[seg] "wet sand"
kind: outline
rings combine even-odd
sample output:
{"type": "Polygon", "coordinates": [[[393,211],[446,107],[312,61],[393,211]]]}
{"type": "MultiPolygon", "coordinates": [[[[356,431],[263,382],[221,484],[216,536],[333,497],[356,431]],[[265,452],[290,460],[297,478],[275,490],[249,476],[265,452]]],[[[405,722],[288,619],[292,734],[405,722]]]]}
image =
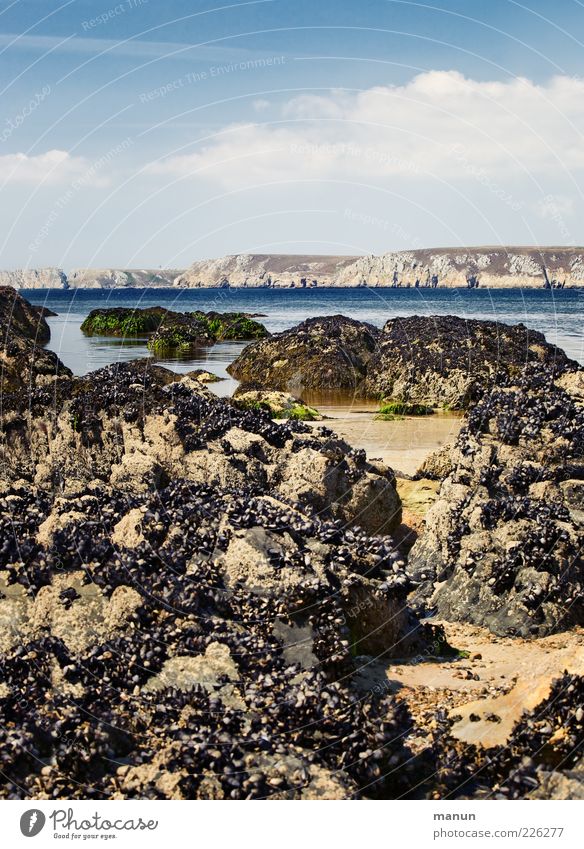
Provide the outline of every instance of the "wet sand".
{"type": "Polygon", "coordinates": [[[322,422],[308,423],[314,426],[326,426],[344,438],[351,446],[365,450],[369,460],[380,460],[402,475],[413,475],[427,457],[445,444],[455,440],[461,427],[462,416],[451,413],[438,413],[430,416],[410,417],[388,421],[375,420],[378,408],[376,403],[354,401],[351,405],[319,406],[319,411],[328,419],[322,422]]]}

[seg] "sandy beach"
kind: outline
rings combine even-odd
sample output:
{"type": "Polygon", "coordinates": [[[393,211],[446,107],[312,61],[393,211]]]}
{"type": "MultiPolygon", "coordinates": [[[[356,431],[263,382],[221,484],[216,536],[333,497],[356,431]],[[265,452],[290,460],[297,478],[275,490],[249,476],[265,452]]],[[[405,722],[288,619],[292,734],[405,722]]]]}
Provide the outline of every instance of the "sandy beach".
{"type": "Polygon", "coordinates": [[[378,407],[375,403],[355,402],[350,405],[342,406],[320,406],[319,411],[328,418],[323,422],[309,423],[316,427],[325,425],[343,437],[352,447],[365,449],[369,460],[380,460],[402,475],[413,475],[425,459],[434,451],[456,439],[462,423],[462,415],[451,413],[439,413],[430,416],[397,418],[392,421],[376,420],[378,407]]]}

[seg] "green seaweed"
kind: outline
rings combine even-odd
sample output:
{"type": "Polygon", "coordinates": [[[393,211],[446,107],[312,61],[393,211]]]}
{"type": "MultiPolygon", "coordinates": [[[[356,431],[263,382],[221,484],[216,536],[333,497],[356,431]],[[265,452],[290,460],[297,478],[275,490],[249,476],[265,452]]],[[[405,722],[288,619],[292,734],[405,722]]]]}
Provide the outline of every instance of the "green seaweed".
{"type": "Polygon", "coordinates": [[[317,410],[306,405],[298,404],[285,411],[283,417],[294,420],[303,421],[313,421],[319,419],[319,414],[317,410]]]}
{"type": "Polygon", "coordinates": [[[92,311],[81,324],[81,331],[88,335],[138,336],[154,332],[158,329],[165,314],[161,312],[131,311],[125,312],[113,311],[92,311]]]}
{"type": "Polygon", "coordinates": [[[188,314],[204,325],[208,333],[217,341],[253,340],[263,338],[268,335],[266,328],[260,323],[254,320],[244,313],[205,313],[201,311],[196,311],[188,314]]]}
{"type": "Polygon", "coordinates": [[[383,403],[375,417],[376,420],[384,420],[389,421],[408,416],[425,416],[433,413],[433,408],[423,404],[411,404],[406,402],[396,401],[383,403]]]}
{"type": "Polygon", "coordinates": [[[187,351],[202,344],[202,340],[200,336],[194,335],[193,329],[189,327],[178,326],[163,329],[150,338],[147,344],[148,349],[157,354],[165,354],[172,351],[187,351]]]}

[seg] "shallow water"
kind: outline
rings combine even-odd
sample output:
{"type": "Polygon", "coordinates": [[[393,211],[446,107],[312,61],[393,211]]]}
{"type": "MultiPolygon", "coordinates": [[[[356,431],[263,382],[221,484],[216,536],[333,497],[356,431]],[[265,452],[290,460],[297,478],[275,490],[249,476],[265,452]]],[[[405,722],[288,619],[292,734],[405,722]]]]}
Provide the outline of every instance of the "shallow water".
{"type": "MultiPolygon", "coordinates": [[[[584,305],[584,290],[393,289],[355,288],[351,289],[166,289],[57,290],[25,290],[21,293],[33,303],[46,305],[59,314],[50,320],[52,337],[49,345],[76,374],[83,374],[111,363],[148,355],[146,340],[126,342],[100,337],[85,337],[78,328],[91,309],[102,307],[142,307],[158,305],[181,311],[194,310],[241,311],[264,314],[263,322],[271,332],[281,331],[309,317],[339,313],[381,326],[390,318],[399,316],[453,314],[467,318],[495,319],[508,323],[522,323],[544,333],[549,341],[560,346],[573,358],[584,364],[584,338],[582,334],[582,316],[584,305]]],[[[161,359],[160,363],[182,373],[198,367],[207,368],[224,377],[226,368],[243,347],[243,343],[224,343],[181,359],[161,359]]],[[[229,394],[235,385],[231,380],[228,385],[216,383],[219,393],[229,394]]]]}

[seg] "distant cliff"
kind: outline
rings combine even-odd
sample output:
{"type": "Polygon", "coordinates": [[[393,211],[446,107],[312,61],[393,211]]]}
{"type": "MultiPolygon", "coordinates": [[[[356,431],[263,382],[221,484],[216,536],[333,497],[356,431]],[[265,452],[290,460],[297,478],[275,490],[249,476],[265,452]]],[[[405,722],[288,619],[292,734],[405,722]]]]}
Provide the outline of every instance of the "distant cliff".
{"type": "Polygon", "coordinates": [[[181,269],[159,269],[155,270],[123,269],[74,269],[67,278],[69,288],[155,288],[172,286],[176,277],[181,274],[181,269]]]}
{"type": "Polygon", "coordinates": [[[532,288],[574,286],[584,286],[584,248],[485,247],[460,249],[430,249],[389,253],[379,256],[350,257],[334,256],[259,255],[249,254],[229,256],[213,260],[195,262],[189,269],[175,279],[174,285],[182,287],[215,287],[219,286],[250,287],[266,286],[275,288],[328,286],[413,287],[528,287],[532,288]]]}
{"type": "Polygon", "coordinates": [[[11,271],[0,271],[0,286],[9,286],[16,289],[36,289],[53,288],[64,289],[68,288],[67,278],[63,271],[57,268],[43,268],[39,269],[23,269],[11,271]]]}
{"type": "Polygon", "coordinates": [[[178,269],[75,269],[68,275],[56,268],[0,272],[0,285],[8,285],[18,289],[59,288],[150,288],[165,287],[206,288],[229,287],[305,288],[322,287],[390,287],[547,288],[584,287],[584,248],[482,247],[458,249],[429,249],[388,253],[378,256],[287,255],[279,254],[240,254],[196,262],[185,271],[178,269]]]}
{"type": "Polygon", "coordinates": [[[360,260],[358,256],[240,254],[215,259],[195,262],[190,268],[175,279],[174,285],[180,287],[218,287],[223,286],[246,287],[283,287],[351,285],[339,283],[340,275],[360,260]]]}
{"type": "Polygon", "coordinates": [[[12,271],[0,271],[0,285],[12,287],[16,289],[59,289],[82,288],[155,288],[172,286],[176,277],[182,273],[182,269],[74,269],[68,276],[62,269],[49,267],[38,269],[20,269],[12,271]]]}

